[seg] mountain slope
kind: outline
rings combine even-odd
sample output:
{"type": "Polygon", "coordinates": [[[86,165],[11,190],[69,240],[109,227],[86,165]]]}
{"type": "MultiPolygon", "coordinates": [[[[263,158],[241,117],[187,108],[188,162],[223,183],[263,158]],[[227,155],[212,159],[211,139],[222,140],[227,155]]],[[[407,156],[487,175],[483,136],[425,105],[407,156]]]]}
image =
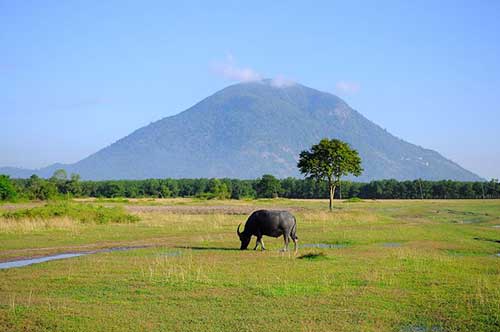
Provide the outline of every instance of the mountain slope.
{"type": "MultiPolygon", "coordinates": [[[[279,87],[274,86],[271,80],[232,85],[203,100],[182,113],[160,120],[138,130],[111,145],[72,165],[62,165],[68,172],[77,172],[85,179],[132,179],[174,177],[213,177],[256,178],[268,172],[279,177],[300,176],[296,166],[298,153],[325,137],[336,138],[346,141],[359,151],[362,158],[365,171],[358,179],[362,181],[385,178],[406,179],[430,179],[481,180],[478,176],[468,171],[434,151],[415,146],[393,136],[352,109],[338,97],[297,84],[279,87]]],[[[38,170],[39,174],[46,176],[61,165],[38,170]]]]}

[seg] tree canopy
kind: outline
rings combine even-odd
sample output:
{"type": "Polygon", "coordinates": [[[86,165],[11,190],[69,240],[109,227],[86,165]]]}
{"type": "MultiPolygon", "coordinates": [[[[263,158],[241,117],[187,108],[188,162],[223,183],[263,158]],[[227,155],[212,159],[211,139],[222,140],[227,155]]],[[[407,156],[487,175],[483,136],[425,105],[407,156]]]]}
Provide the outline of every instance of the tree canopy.
{"type": "MultiPolygon", "coordinates": [[[[155,179],[133,180],[89,181],[79,181],[77,175],[68,180],[56,182],[34,176],[28,179],[12,179],[0,174],[0,200],[13,200],[50,199],[76,197],[121,198],[160,197],[196,197],[210,199],[223,199],[229,197],[233,199],[275,197],[306,199],[317,198],[328,198],[330,193],[327,181],[318,181],[313,178],[301,179],[293,178],[277,179],[271,176],[251,180],[229,179],[155,179]],[[5,195],[6,191],[12,193],[13,189],[17,196],[5,195]]],[[[342,198],[381,199],[489,199],[500,198],[500,184],[497,179],[481,182],[467,182],[446,180],[432,181],[420,179],[400,181],[392,179],[373,181],[369,183],[353,182],[346,180],[342,180],[342,186],[337,187],[336,195],[342,193],[342,198]]]]}
{"type": "Polygon", "coordinates": [[[278,197],[281,190],[281,185],[279,180],[275,176],[268,174],[264,174],[261,179],[257,180],[255,187],[257,197],[262,198],[274,198],[278,197]]]}
{"type": "Polygon", "coordinates": [[[332,209],[332,199],[333,201],[336,186],[340,185],[341,177],[351,174],[358,176],[362,173],[361,160],[357,151],[353,149],[346,143],[337,139],[330,140],[325,138],[321,140],[318,144],[313,145],[309,151],[301,151],[298,164],[299,171],[309,178],[319,181],[327,181],[330,194],[330,201],[329,206],[331,212],[332,209]]]}

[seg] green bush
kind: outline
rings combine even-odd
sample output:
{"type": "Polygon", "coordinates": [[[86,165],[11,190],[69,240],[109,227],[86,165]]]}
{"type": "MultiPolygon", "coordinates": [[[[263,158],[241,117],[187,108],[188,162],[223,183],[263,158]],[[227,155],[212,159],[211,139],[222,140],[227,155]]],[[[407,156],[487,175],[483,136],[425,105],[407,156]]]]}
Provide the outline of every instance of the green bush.
{"type": "Polygon", "coordinates": [[[56,217],[67,217],[85,223],[107,224],[108,223],[131,223],[140,220],[137,216],[131,215],[125,212],[124,208],[119,206],[113,207],[108,207],[97,205],[73,203],[64,201],[46,203],[45,206],[17,210],[12,212],[7,212],[2,215],[4,218],[13,219],[21,219],[25,218],[30,219],[44,219],[44,220],[56,217]]]}
{"type": "Polygon", "coordinates": [[[350,198],[345,200],[344,202],[351,203],[359,202],[363,202],[363,200],[361,198],[357,197],[352,197],[350,198]]]}

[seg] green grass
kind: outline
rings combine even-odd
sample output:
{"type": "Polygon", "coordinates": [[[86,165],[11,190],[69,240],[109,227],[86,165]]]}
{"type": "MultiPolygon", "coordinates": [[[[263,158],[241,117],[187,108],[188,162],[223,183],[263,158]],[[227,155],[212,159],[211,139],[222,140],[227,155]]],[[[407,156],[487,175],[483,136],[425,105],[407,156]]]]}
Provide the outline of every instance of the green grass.
{"type": "MultiPolygon", "coordinates": [[[[8,270],[0,270],[0,331],[312,331],[500,331],[500,257],[495,256],[500,250],[500,229],[491,226],[500,224],[500,201],[373,201],[350,204],[335,203],[338,209],[329,214],[326,201],[293,201],[280,199],[238,202],[226,201],[217,204],[230,206],[246,205],[277,208],[302,207],[297,211],[299,243],[349,244],[329,249],[301,248],[297,256],[280,252],[282,239],[263,238],[268,251],[239,251],[236,233],[237,223],[246,221],[245,215],[164,213],[160,211],[132,212],[141,219],[135,223],[82,223],[76,220],[53,225],[36,224],[32,227],[1,228],[11,220],[0,219],[0,259],[51,252],[88,250],[89,246],[96,247],[152,243],[157,247],[91,255],[8,270]],[[384,243],[397,243],[401,246],[385,247],[384,243]],[[472,216],[479,219],[472,223],[465,222],[472,216]]],[[[201,202],[185,200],[181,204],[199,206],[201,202]]],[[[172,204],[161,200],[155,204],[172,204]]],[[[134,207],[142,203],[136,200],[134,207]]]]}
{"type": "Polygon", "coordinates": [[[115,197],[117,198],[97,198],[95,201],[99,203],[128,203],[130,202],[128,199],[120,197],[115,197]]]}

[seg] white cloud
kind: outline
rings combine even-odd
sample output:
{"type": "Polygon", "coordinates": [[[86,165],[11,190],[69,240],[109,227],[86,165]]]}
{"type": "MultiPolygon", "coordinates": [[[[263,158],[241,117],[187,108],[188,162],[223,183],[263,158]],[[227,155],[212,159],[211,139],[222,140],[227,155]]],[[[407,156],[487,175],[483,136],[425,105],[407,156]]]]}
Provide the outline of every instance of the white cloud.
{"type": "Polygon", "coordinates": [[[262,79],[262,76],[257,72],[251,68],[245,67],[239,67],[236,63],[233,56],[230,53],[223,62],[214,62],[212,65],[212,69],[214,73],[227,79],[235,81],[246,82],[257,81],[262,79]]]}
{"type": "MultiPolygon", "coordinates": [[[[242,67],[237,65],[236,61],[232,55],[228,54],[224,60],[225,61],[216,61],[212,62],[211,66],[212,72],[219,76],[229,80],[241,82],[249,82],[262,81],[265,77],[253,69],[248,67],[242,67]]],[[[267,82],[272,86],[278,88],[287,87],[296,84],[296,82],[288,78],[283,75],[278,75],[267,82]]]]}
{"type": "Polygon", "coordinates": [[[359,83],[353,82],[344,81],[340,81],[336,83],[336,90],[340,92],[345,93],[353,94],[359,92],[361,87],[359,83]]]}

